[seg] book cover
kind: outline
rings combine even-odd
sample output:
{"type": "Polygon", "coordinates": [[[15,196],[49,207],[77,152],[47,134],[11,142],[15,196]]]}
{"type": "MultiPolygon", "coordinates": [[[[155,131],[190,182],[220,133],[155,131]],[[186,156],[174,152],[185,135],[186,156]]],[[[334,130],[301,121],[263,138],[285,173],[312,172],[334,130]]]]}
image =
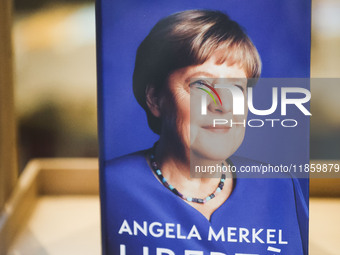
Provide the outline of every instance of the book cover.
{"type": "Polygon", "coordinates": [[[103,254],[183,255],[308,254],[309,141],[310,91],[309,86],[310,64],[310,34],[311,4],[309,0],[297,1],[250,0],[174,1],[117,1],[99,0],[97,4],[98,117],[100,150],[100,180],[103,254]]]}

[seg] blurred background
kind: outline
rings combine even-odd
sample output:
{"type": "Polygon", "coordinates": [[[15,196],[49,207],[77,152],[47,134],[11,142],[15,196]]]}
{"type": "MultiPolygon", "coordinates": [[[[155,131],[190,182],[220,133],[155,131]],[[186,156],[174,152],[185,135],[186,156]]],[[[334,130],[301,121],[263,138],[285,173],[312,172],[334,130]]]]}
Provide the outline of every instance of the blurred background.
{"type": "Polygon", "coordinates": [[[340,78],[340,0],[312,0],[312,42],[311,47],[311,77],[319,79],[312,81],[311,86],[312,93],[311,108],[312,115],[311,122],[311,145],[310,150],[311,159],[340,159],[340,102],[339,98],[340,92],[340,85],[337,79],[328,79],[331,78],[340,78]],[[326,78],[327,80],[319,78],[326,78]]]}
{"type": "Polygon", "coordinates": [[[29,159],[40,157],[94,157],[98,156],[96,120],[96,69],[95,46],[95,20],[94,1],[65,1],[39,0],[32,1],[16,0],[14,4],[14,23],[13,34],[15,61],[15,100],[18,128],[19,154],[19,169],[22,171],[29,159]]]}

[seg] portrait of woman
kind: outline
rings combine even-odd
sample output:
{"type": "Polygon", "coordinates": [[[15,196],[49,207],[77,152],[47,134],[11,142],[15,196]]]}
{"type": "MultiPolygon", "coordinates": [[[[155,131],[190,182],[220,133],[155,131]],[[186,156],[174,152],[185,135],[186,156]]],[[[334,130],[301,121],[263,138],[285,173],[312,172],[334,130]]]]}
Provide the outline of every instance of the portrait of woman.
{"type": "Polygon", "coordinates": [[[104,249],[107,254],[158,254],[214,255],[231,254],[307,254],[304,245],[305,228],[300,223],[307,220],[307,209],[298,183],[290,178],[273,179],[239,178],[230,172],[222,172],[216,178],[192,177],[190,171],[190,162],[203,166],[236,167],[261,164],[256,161],[242,157],[234,156],[235,151],[242,145],[246,128],[242,125],[214,127],[210,118],[228,119],[238,124],[248,116],[233,114],[233,98],[229,90],[215,87],[221,80],[230,82],[247,97],[247,88],[255,84],[249,81],[259,78],[261,73],[261,59],[255,46],[239,24],[220,11],[202,9],[177,12],[162,19],[154,26],[139,46],[136,55],[133,77],[133,93],[138,103],[145,111],[150,129],[159,136],[158,141],[150,148],[106,161],[105,166],[105,180],[100,188],[106,191],[101,198],[106,201],[102,208],[106,220],[104,232],[106,240],[104,249]],[[201,98],[204,93],[218,93],[220,104],[208,96],[206,106],[207,116],[201,117],[201,98]]]}

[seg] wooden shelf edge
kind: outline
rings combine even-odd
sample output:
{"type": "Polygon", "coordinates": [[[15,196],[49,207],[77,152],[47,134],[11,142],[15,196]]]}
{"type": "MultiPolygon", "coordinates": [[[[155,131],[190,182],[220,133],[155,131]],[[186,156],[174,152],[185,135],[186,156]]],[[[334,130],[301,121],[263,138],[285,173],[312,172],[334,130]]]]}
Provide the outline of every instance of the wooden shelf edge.
{"type": "Polygon", "coordinates": [[[22,173],[9,199],[5,204],[4,208],[0,214],[0,255],[5,254],[20,230],[27,222],[34,208],[39,196],[46,195],[99,195],[98,159],[94,158],[54,158],[52,159],[35,159],[30,161],[22,173]]]}
{"type": "Polygon", "coordinates": [[[39,172],[39,162],[35,160],[31,160],[19,178],[14,190],[9,199],[5,204],[3,209],[0,215],[0,254],[6,254],[8,248],[9,248],[20,228],[22,226],[26,223],[29,218],[32,211],[36,203],[38,194],[37,189],[37,179],[39,172]]]}

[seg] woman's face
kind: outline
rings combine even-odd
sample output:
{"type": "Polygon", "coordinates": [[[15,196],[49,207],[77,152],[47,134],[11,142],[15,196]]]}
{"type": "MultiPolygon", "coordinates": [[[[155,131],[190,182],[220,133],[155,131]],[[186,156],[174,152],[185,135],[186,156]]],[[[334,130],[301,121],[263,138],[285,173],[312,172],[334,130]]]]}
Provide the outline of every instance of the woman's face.
{"type": "Polygon", "coordinates": [[[228,65],[226,62],[222,64],[216,64],[219,57],[218,53],[216,53],[201,65],[185,67],[177,70],[170,75],[168,79],[167,90],[163,93],[161,103],[161,117],[163,121],[162,131],[161,135],[167,136],[169,141],[176,144],[181,145],[184,152],[209,160],[224,160],[233,154],[241,144],[243,140],[245,132],[245,128],[243,124],[237,124],[230,127],[230,122],[237,123],[243,123],[247,116],[247,107],[245,103],[245,115],[234,115],[232,105],[233,100],[230,90],[225,88],[214,88],[221,98],[222,106],[219,102],[215,94],[207,87],[201,85],[205,83],[213,87],[217,84],[231,84],[242,90],[246,98],[246,93],[247,84],[245,71],[238,64],[228,65]],[[223,119],[228,121],[228,125],[217,125],[213,127],[213,119],[223,119]],[[207,99],[206,115],[202,115],[202,95],[207,99]],[[211,92],[216,100],[216,104],[213,100],[206,91],[211,92]],[[203,88],[207,91],[198,88],[203,88]]]}

